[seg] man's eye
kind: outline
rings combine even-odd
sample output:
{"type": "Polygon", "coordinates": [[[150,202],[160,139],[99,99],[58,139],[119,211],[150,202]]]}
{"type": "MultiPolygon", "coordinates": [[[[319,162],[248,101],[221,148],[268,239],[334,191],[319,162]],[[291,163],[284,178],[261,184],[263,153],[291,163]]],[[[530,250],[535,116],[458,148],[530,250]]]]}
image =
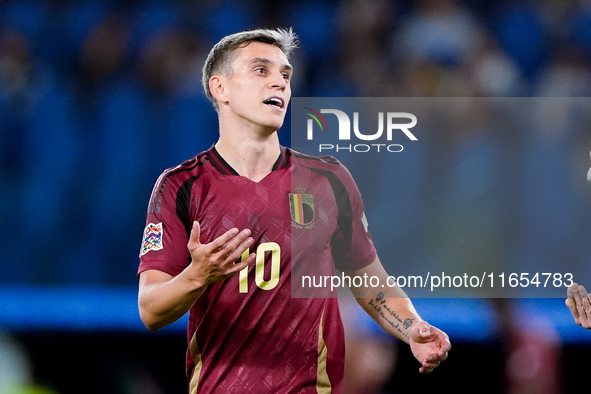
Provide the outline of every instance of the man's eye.
{"type": "Polygon", "coordinates": [[[262,74],[265,73],[265,69],[263,68],[257,68],[255,71],[262,74]]]}
{"type": "Polygon", "coordinates": [[[291,79],[290,78],[290,75],[288,74],[283,74],[283,78],[287,80],[291,79]]]}

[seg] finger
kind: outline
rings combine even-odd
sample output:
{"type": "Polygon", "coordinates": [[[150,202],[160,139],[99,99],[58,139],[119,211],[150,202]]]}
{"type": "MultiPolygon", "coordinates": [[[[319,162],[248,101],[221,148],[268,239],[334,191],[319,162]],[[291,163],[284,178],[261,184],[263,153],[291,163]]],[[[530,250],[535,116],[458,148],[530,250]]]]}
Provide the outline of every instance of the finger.
{"type": "Polygon", "coordinates": [[[569,288],[571,290],[572,294],[572,298],[580,298],[579,289],[581,286],[575,283],[574,285],[569,288]]]}
{"type": "Polygon", "coordinates": [[[420,373],[423,374],[427,374],[432,372],[433,370],[433,368],[426,367],[422,366],[419,370],[420,373]]]}
{"type": "Polygon", "coordinates": [[[254,263],[256,259],[256,253],[251,253],[248,257],[240,262],[233,265],[232,267],[227,270],[227,275],[231,275],[242,270],[248,266],[254,263]]]}
{"type": "Polygon", "coordinates": [[[188,246],[190,250],[192,250],[196,247],[200,245],[200,225],[198,221],[194,221],[193,224],[189,238],[188,246]]]}
{"type": "Polygon", "coordinates": [[[443,361],[447,360],[448,356],[448,352],[447,351],[442,353],[439,353],[442,351],[438,352],[439,357],[441,361],[443,361]]]}
{"type": "Polygon", "coordinates": [[[411,336],[414,341],[419,342],[424,342],[424,339],[429,337],[431,334],[431,328],[429,324],[425,321],[421,321],[417,323],[411,328],[411,336]]]}
{"type": "MultiPolygon", "coordinates": [[[[585,314],[584,305],[584,300],[582,297],[580,291],[579,293],[581,287],[583,286],[578,286],[573,289],[573,295],[577,310],[580,316],[585,314]]],[[[582,290],[585,291],[584,287],[582,290]]],[[[586,296],[585,299],[587,298],[586,296]]]]}
{"type": "Polygon", "coordinates": [[[581,304],[584,311],[585,317],[588,320],[591,316],[591,304],[590,300],[589,295],[586,290],[583,286],[579,286],[579,293],[581,297],[581,304]]]}
{"type": "Polygon", "coordinates": [[[422,364],[422,365],[421,369],[424,371],[421,373],[429,373],[439,366],[442,360],[437,356],[437,355],[433,354],[427,357],[426,357],[422,364]]]}
{"type": "Polygon", "coordinates": [[[238,249],[242,248],[239,252],[240,256],[252,242],[244,247],[244,243],[249,237],[251,233],[250,229],[246,229],[241,231],[219,248],[220,249],[215,251],[218,252],[223,256],[227,258],[227,257],[238,249]]]}
{"type": "Polygon", "coordinates": [[[431,328],[429,324],[425,322],[426,324],[422,326],[419,330],[419,334],[424,338],[427,338],[431,336],[431,328]]]}
{"type": "Polygon", "coordinates": [[[228,246],[224,247],[224,249],[220,252],[223,259],[223,264],[229,264],[234,265],[237,260],[241,258],[243,254],[250,246],[254,241],[252,237],[247,237],[243,242],[232,250],[232,248],[228,246]]]}
{"type": "Polygon", "coordinates": [[[438,361],[436,362],[427,362],[422,364],[422,367],[428,369],[432,370],[436,368],[440,365],[440,362],[438,361]]]}
{"type": "Polygon", "coordinates": [[[232,228],[221,235],[208,244],[207,243],[209,253],[216,253],[220,251],[227,243],[239,233],[239,230],[236,228],[232,228]]]}
{"type": "Polygon", "coordinates": [[[569,303],[569,307],[575,319],[579,319],[579,313],[581,301],[580,295],[578,291],[579,285],[575,283],[569,287],[567,291],[569,303]]]}
{"type": "Polygon", "coordinates": [[[577,308],[575,299],[571,297],[572,298],[567,298],[565,301],[566,304],[569,308],[574,318],[577,319],[579,316],[577,308]]]}
{"type": "Polygon", "coordinates": [[[427,356],[424,361],[423,364],[424,366],[428,366],[433,367],[438,366],[440,362],[440,359],[438,355],[436,354],[432,354],[428,356],[427,356]]]}

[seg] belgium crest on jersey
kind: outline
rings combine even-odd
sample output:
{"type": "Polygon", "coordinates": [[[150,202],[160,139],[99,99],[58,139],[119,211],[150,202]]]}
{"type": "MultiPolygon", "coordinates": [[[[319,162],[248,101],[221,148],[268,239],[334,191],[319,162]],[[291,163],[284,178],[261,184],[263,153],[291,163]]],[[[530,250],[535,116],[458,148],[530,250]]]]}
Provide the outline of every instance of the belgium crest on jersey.
{"type": "MultiPolygon", "coordinates": [[[[313,195],[301,193],[289,193],[290,212],[294,227],[299,228],[311,228],[311,225],[315,218],[314,199],[313,195]]],[[[305,188],[299,187],[295,190],[305,192],[305,188]]]]}

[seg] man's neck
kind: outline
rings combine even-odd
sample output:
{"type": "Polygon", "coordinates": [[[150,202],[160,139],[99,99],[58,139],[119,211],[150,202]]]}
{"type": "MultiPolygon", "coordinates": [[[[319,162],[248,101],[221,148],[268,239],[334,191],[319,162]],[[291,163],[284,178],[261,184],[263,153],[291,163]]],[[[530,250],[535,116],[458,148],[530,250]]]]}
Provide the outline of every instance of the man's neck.
{"type": "Polygon", "coordinates": [[[247,133],[228,133],[220,132],[220,138],[215,145],[216,150],[229,165],[240,175],[250,179],[255,182],[260,181],[270,173],[281,152],[278,136],[276,132],[266,136],[254,135],[247,133]]]}

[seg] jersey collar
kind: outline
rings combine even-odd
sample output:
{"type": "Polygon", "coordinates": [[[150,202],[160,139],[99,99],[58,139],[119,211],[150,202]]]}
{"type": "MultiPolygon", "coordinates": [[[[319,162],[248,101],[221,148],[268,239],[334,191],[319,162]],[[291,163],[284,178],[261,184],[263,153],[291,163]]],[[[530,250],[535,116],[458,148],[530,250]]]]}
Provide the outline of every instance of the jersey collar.
{"type": "MultiPolygon", "coordinates": [[[[219,153],[213,145],[206,153],[209,160],[212,164],[221,174],[226,175],[233,175],[240,176],[225,160],[219,153]]],[[[272,167],[272,171],[274,171],[286,168],[289,164],[291,153],[290,149],[284,146],[280,146],[280,154],[278,158],[272,167]]]]}

